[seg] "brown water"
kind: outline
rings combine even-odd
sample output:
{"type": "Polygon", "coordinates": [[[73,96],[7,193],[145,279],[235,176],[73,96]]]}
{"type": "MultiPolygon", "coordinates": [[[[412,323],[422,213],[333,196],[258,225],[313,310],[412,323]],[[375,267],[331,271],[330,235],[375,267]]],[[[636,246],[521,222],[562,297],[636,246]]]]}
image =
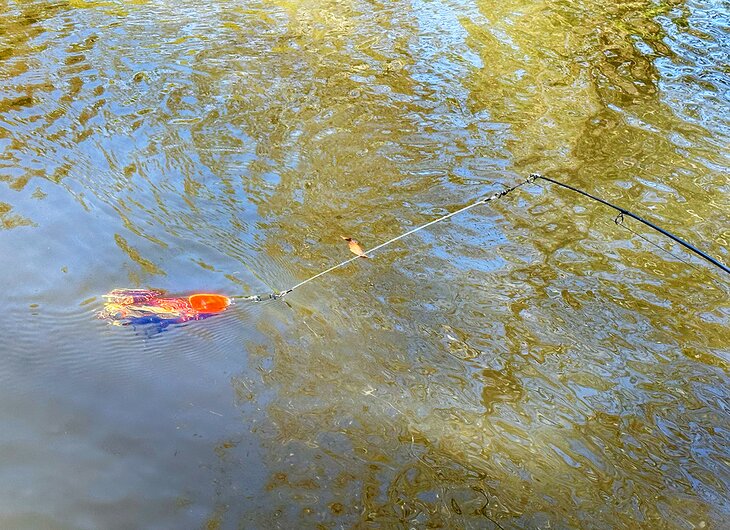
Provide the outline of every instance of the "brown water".
{"type": "Polygon", "coordinates": [[[4,2],[0,2],[0,278],[3,311],[0,326],[0,528],[671,528],[729,528],[730,491],[730,312],[728,276],[634,222],[625,223],[649,242],[614,224],[612,211],[542,182],[399,242],[368,261],[360,260],[274,303],[239,303],[225,315],[160,332],[110,326],[95,318],[104,293],[116,287],[158,287],[181,293],[198,290],[248,294],[283,289],[351,255],[339,236],[354,236],[367,248],[539,170],[643,214],[725,262],[730,261],[730,82],[728,1],[517,0],[254,2],[135,1],[4,2]]]}

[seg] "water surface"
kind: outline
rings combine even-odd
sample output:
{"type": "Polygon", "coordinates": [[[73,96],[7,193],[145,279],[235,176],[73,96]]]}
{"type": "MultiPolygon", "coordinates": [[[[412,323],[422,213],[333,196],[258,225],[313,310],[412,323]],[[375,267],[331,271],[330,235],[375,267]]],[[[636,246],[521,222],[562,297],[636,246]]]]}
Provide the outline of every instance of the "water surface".
{"type": "Polygon", "coordinates": [[[409,238],[308,285],[275,303],[239,303],[225,315],[160,332],[111,326],[95,318],[105,292],[118,287],[158,287],[180,294],[200,290],[245,295],[284,289],[350,256],[340,236],[353,236],[369,247],[539,171],[585,189],[652,219],[726,263],[730,261],[728,5],[724,0],[680,1],[539,0],[182,2],[73,0],[66,2],[3,2],[0,6],[0,284],[4,308],[0,326],[0,527],[11,528],[718,528],[730,526],[729,415],[730,317],[728,277],[638,224],[615,225],[613,212],[543,182],[409,238]]]}

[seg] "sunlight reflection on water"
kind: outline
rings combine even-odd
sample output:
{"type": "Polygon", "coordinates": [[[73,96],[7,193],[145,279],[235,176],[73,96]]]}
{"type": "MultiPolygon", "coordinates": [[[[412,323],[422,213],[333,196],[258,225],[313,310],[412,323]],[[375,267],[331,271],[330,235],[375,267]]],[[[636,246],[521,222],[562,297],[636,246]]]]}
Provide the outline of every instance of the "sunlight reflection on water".
{"type": "Polygon", "coordinates": [[[239,303],[226,314],[151,334],[142,329],[112,327],[95,317],[103,293],[117,287],[157,287],[173,292],[265,293],[280,290],[350,256],[339,236],[357,237],[366,248],[540,170],[638,211],[728,263],[728,138],[724,5],[717,1],[637,2],[582,1],[366,2],[156,2],[11,2],[0,16],[0,259],[5,307],[0,378],[0,526],[11,528],[264,527],[723,528],[730,517],[727,440],[730,309],[725,278],[668,242],[631,225],[672,255],[616,227],[611,213],[543,183],[404,240],[372,260],[357,261],[276,303],[239,303]]]}

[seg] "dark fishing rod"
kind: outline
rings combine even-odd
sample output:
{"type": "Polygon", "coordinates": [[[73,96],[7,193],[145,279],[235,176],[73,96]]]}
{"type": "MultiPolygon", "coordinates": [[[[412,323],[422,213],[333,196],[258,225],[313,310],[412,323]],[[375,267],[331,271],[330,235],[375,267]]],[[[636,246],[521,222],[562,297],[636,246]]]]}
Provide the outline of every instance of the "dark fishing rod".
{"type": "Polygon", "coordinates": [[[580,194],[605,205],[619,212],[636,220],[662,234],[683,246],[690,251],[698,255],[730,275],[730,268],[716,259],[699,249],[675,235],[647,220],[623,208],[577,188],[545,176],[538,174],[532,174],[531,177],[536,180],[541,179],[570,190],[580,194]]]}

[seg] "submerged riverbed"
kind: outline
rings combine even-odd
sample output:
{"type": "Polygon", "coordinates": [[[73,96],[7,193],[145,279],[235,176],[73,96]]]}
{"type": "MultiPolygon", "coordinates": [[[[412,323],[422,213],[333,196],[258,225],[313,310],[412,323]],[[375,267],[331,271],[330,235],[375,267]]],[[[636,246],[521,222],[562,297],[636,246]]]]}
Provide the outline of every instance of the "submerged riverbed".
{"type": "Polygon", "coordinates": [[[104,293],[119,287],[156,287],[179,293],[206,291],[246,295],[284,289],[350,256],[340,236],[356,237],[366,249],[538,171],[585,189],[647,217],[722,261],[730,263],[730,108],[728,3],[722,0],[304,1],[2,1],[0,9],[0,383],[0,528],[100,528],[727,528],[730,524],[730,385],[730,286],[726,275],[631,220],[617,227],[612,211],[541,181],[403,240],[368,260],[359,260],[275,302],[238,303],[223,315],[154,333],[148,328],[114,327],[96,318],[104,293]]]}

